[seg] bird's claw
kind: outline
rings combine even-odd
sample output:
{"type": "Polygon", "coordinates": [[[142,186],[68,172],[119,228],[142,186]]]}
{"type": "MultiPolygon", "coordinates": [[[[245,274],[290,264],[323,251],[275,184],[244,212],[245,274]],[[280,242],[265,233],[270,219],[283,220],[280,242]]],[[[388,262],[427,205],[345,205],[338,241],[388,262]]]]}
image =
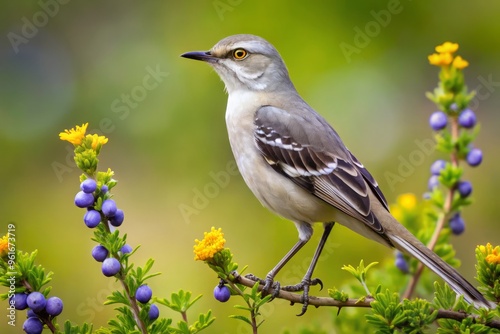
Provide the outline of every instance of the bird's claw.
{"type": "Polygon", "coordinates": [[[273,288],[272,289],[273,291],[271,295],[273,299],[277,297],[278,297],[281,286],[280,282],[275,281],[270,277],[266,277],[266,279],[262,279],[252,274],[248,274],[244,276],[253,281],[257,282],[261,285],[263,285],[262,290],[260,291],[262,291],[264,295],[269,293],[269,289],[273,288]]]}
{"type": "Polygon", "coordinates": [[[301,298],[303,305],[300,315],[299,313],[297,316],[301,316],[305,314],[307,310],[309,303],[309,292],[310,286],[320,285],[320,290],[323,289],[323,285],[322,281],[318,278],[316,278],[311,280],[305,279],[303,280],[299,283],[295,285],[286,286],[282,287],[283,290],[292,292],[303,291],[301,298]]]}

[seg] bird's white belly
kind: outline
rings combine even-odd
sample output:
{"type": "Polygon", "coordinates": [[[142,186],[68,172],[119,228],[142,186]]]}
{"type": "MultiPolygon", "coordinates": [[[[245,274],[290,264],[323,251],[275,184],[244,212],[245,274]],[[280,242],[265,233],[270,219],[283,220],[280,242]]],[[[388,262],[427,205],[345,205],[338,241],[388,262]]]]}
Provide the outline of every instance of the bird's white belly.
{"type": "Polygon", "coordinates": [[[243,108],[252,108],[256,110],[261,106],[245,92],[238,95],[234,94],[229,97],[226,115],[226,120],[231,147],[241,174],[249,188],[265,207],[286,218],[298,222],[324,222],[337,220],[338,210],[313,196],[284,176],[275,171],[265,160],[257,149],[254,137],[254,113],[243,108]]]}

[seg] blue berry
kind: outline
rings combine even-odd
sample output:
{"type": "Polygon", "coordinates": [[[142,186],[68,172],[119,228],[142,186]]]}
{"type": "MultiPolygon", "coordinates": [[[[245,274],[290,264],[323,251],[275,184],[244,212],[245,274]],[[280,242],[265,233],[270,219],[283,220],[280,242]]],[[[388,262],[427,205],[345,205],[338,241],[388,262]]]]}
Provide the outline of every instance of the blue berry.
{"type": "Polygon", "coordinates": [[[47,299],[47,301],[45,309],[48,314],[52,316],[56,316],[62,313],[63,307],[63,303],[61,299],[57,297],[51,297],[47,299]]]}
{"type": "Polygon", "coordinates": [[[462,234],[464,232],[465,228],[465,223],[459,213],[457,213],[450,219],[449,224],[450,228],[453,234],[458,235],[462,234]]]}
{"type": "Polygon", "coordinates": [[[102,204],[102,205],[101,209],[105,216],[108,217],[112,217],[116,214],[117,208],[115,201],[111,199],[106,199],[102,204]]]}
{"type": "Polygon", "coordinates": [[[109,252],[108,251],[103,245],[96,245],[92,250],[92,256],[95,260],[99,262],[103,262],[107,257],[109,252]]]}
{"type": "Polygon", "coordinates": [[[32,309],[36,313],[40,312],[45,309],[46,304],[46,300],[43,294],[35,291],[30,293],[27,298],[27,303],[28,307],[32,309]]]}
{"type": "Polygon", "coordinates": [[[401,252],[397,252],[396,257],[395,263],[396,267],[404,273],[409,273],[409,267],[408,263],[401,252]]]}
{"type": "Polygon", "coordinates": [[[29,317],[23,324],[23,330],[28,334],[38,334],[42,333],[43,329],[43,325],[41,321],[37,318],[33,317],[29,317]]]}
{"type": "Polygon", "coordinates": [[[440,183],[439,182],[439,177],[437,175],[433,175],[429,178],[428,185],[428,189],[432,191],[434,188],[438,187],[440,183]]]}
{"type": "Polygon", "coordinates": [[[101,188],[101,192],[104,194],[106,194],[108,191],[109,190],[107,185],[103,185],[101,188]]]}
{"type": "Polygon", "coordinates": [[[445,168],[446,164],[446,161],[442,160],[436,160],[431,166],[430,170],[432,175],[440,175],[441,171],[445,168]]]}
{"type": "Polygon", "coordinates": [[[459,193],[462,198],[468,197],[472,192],[472,186],[470,182],[466,181],[460,181],[457,186],[457,189],[459,193]]]}
{"type": "Polygon", "coordinates": [[[137,300],[142,303],[148,303],[152,296],[152,291],[150,287],[146,285],[140,285],[136,291],[135,296],[136,300],[137,300]]]}
{"type": "Polygon", "coordinates": [[[461,112],[458,118],[459,125],[465,128],[471,128],[475,126],[476,122],[476,117],[475,113],[471,110],[469,109],[465,109],[465,110],[461,112]]]}
{"type": "Polygon", "coordinates": [[[466,160],[469,165],[473,167],[479,166],[481,164],[483,156],[481,150],[476,148],[472,148],[468,153],[466,157],[466,160]]]}
{"type": "Polygon", "coordinates": [[[93,193],[97,188],[97,184],[95,180],[91,179],[86,179],[80,184],[80,188],[83,192],[88,193],[93,193]]]}
{"type": "Polygon", "coordinates": [[[121,254],[126,254],[131,253],[133,249],[132,248],[130,245],[126,244],[120,249],[122,250],[119,250],[123,253],[121,254]]]}
{"type": "Polygon", "coordinates": [[[430,115],[429,123],[431,127],[433,130],[437,131],[441,130],[445,128],[447,124],[447,117],[445,113],[441,111],[437,111],[430,115]]]}
{"type": "Polygon", "coordinates": [[[77,207],[84,208],[91,206],[94,202],[94,198],[93,194],[89,193],[86,193],[82,191],[81,191],[77,193],[75,197],[74,202],[77,207]]]}
{"type": "Polygon", "coordinates": [[[39,316],[38,314],[33,311],[33,310],[28,308],[27,314],[27,318],[29,318],[33,317],[38,318],[39,316]]]}
{"type": "Polygon", "coordinates": [[[230,296],[230,292],[229,288],[225,285],[218,284],[214,289],[214,298],[221,302],[225,302],[229,300],[230,296]]]}
{"type": "Polygon", "coordinates": [[[27,297],[28,295],[24,293],[17,293],[12,296],[10,300],[11,304],[13,302],[16,310],[23,310],[27,308],[28,307],[27,302],[27,297]]]}
{"type": "Polygon", "coordinates": [[[121,209],[117,209],[115,213],[109,220],[110,224],[116,227],[120,226],[123,223],[124,219],[124,213],[121,209]]]}
{"type": "Polygon", "coordinates": [[[102,266],[102,272],[105,276],[110,277],[115,275],[120,271],[121,267],[120,262],[115,258],[107,258],[103,261],[102,266]]]}
{"type": "Polygon", "coordinates": [[[86,212],[84,216],[84,221],[87,227],[91,228],[95,228],[101,221],[101,216],[99,212],[95,210],[90,210],[86,212]]]}
{"type": "Polygon", "coordinates": [[[159,316],[159,311],[158,307],[154,304],[153,303],[150,307],[148,314],[149,319],[152,320],[156,320],[159,316]]]}

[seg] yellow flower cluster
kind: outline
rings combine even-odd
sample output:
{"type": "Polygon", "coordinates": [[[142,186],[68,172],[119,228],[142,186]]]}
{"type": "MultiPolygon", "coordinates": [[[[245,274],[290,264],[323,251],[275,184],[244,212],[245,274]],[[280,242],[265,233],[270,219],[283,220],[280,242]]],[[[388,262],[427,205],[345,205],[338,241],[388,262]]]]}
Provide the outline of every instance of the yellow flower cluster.
{"type": "Polygon", "coordinates": [[[199,260],[204,261],[212,259],[217,252],[221,251],[224,247],[226,241],[220,227],[217,231],[213,226],[210,232],[204,232],[204,237],[201,241],[197,239],[195,241],[196,243],[194,247],[195,260],[199,260]]]}
{"type": "Polygon", "coordinates": [[[417,204],[417,198],[414,194],[410,193],[406,193],[399,196],[398,197],[395,204],[391,204],[390,207],[391,214],[397,219],[395,220],[401,221],[406,213],[411,212],[416,208],[417,204]]]}
{"type": "Polygon", "coordinates": [[[6,256],[8,252],[8,247],[9,245],[8,240],[8,236],[6,235],[1,238],[0,239],[0,258],[2,258],[6,256]]]}
{"type": "Polygon", "coordinates": [[[480,251],[485,257],[486,262],[490,263],[491,264],[500,264],[500,246],[493,247],[489,242],[486,246],[482,245],[478,247],[480,251]]]}
{"type": "Polygon", "coordinates": [[[460,70],[463,69],[470,64],[460,56],[453,57],[453,54],[458,50],[459,46],[457,43],[446,42],[442,44],[435,47],[435,51],[438,52],[428,56],[428,59],[431,65],[442,66],[449,66],[450,64],[455,68],[460,70]]]}
{"type": "Polygon", "coordinates": [[[69,130],[63,130],[65,131],[58,134],[61,140],[69,142],[76,146],[81,145],[84,138],[90,142],[92,149],[96,150],[98,147],[98,145],[103,145],[107,143],[109,139],[104,136],[99,136],[96,134],[90,134],[86,135],[86,131],[89,123],[86,123],[81,126],[77,126],[69,130]]]}

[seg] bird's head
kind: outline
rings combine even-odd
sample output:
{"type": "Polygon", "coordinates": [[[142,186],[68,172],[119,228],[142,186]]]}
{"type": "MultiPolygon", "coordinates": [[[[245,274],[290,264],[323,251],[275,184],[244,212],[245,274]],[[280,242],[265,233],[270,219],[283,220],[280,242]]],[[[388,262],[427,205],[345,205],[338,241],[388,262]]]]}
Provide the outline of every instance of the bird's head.
{"type": "Polygon", "coordinates": [[[290,80],[287,69],[281,57],[276,49],[268,42],[262,38],[257,36],[245,34],[228,36],[220,41],[208,51],[200,51],[188,52],[181,55],[183,57],[207,62],[214,68],[224,82],[229,93],[238,90],[263,91],[272,91],[283,90],[293,88],[293,85],[290,80]]]}

